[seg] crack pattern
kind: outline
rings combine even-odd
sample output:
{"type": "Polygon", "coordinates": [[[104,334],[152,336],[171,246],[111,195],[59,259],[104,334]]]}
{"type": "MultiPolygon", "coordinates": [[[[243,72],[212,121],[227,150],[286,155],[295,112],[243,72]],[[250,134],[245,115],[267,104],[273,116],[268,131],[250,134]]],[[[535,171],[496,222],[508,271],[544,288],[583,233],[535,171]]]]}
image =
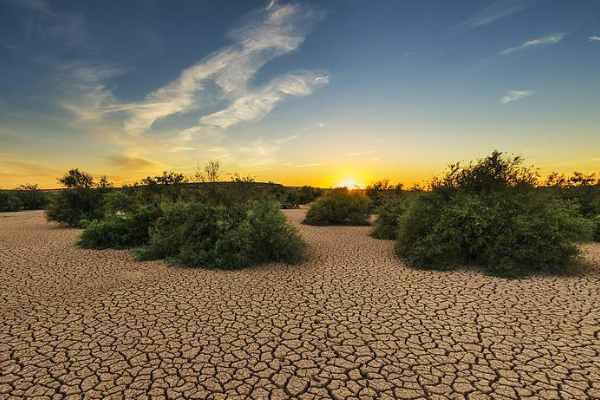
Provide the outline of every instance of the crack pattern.
{"type": "Polygon", "coordinates": [[[306,210],[285,210],[286,214],[310,244],[309,260],[297,267],[272,264],[241,271],[217,271],[171,267],[161,261],[138,263],[128,251],[76,249],[75,244],[80,230],[59,228],[44,221],[42,212],[3,213],[0,221],[0,399],[303,399],[600,399],[600,244],[585,245],[584,252],[593,272],[581,277],[534,276],[521,281],[507,281],[467,269],[446,273],[408,269],[393,253],[393,243],[369,238],[370,227],[315,227],[299,225],[306,210]]]}

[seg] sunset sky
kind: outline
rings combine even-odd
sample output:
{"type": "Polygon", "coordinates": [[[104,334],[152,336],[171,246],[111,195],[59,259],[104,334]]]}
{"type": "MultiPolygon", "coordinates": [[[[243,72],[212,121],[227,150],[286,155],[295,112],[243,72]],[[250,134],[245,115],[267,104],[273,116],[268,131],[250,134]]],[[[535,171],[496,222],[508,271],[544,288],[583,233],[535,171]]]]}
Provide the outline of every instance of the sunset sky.
{"type": "Polygon", "coordinates": [[[57,187],[56,176],[75,166],[96,175],[105,174],[119,185],[168,169],[192,174],[196,166],[218,158],[226,171],[253,175],[259,180],[294,185],[335,186],[348,180],[366,184],[380,177],[409,184],[427,180],[451,162],[485,156],[495,149],[521,155],[543,172],[600,171],[600,2],[595,0],[404,0],[235,1],[161,0],[135,1],[1,0],[0,5],[0,188],[10,188],[23,183],[37,183],[46,188],[57,187]]]}

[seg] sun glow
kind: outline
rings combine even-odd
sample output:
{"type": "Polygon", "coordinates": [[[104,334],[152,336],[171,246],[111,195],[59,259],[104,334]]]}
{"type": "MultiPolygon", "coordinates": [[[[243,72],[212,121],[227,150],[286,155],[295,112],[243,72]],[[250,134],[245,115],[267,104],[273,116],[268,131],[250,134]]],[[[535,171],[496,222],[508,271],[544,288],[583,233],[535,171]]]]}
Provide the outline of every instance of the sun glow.
{"type": "Polygon", "coordinates": [[[341,181],[334,181],[336,187],[345,187],[351,190],[358,189],[363,189],[366,185],[366,184],[358,182],[358,180],[352,178],[348,178],[341,181]]]}

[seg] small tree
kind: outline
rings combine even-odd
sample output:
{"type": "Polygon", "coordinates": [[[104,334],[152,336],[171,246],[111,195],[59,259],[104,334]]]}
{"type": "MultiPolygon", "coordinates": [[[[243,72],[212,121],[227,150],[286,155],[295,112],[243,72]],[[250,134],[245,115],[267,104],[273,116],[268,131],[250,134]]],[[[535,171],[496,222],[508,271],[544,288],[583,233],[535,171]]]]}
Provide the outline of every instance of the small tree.
{"type": "Polygon", "coordinates": [[[199,167],[197,168],[196,175],[197,180],[203,183],[207,184],[209,195],[214,199],[216,199],[218,195],[218,183],[220,178],[222,174],[220,161],[216,160],[211,160],[205,165],[203,169],[199,167]]]}
{"type": "Polygon", "coordinates": [[[46,211],[46,218],[50,221],[73,227],[81,227],[85,221],[90,221],[102,218],[104,211],[104,195],[110,191],[111,184],[106,177],[101,177],[97,183],[90,174],[78,169],[71,169],[64,176],[57,179],[65,188],[54,196],[46,211]]]}

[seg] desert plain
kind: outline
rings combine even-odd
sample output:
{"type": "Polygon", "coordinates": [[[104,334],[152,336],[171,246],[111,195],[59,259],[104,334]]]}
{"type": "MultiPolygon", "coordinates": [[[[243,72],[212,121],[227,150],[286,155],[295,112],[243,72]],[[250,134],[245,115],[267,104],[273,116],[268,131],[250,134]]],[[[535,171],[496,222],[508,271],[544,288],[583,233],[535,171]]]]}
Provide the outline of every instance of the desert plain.
{"type": "Polygon", "coordinates": [[[0,214],[0,400],[13,399],[459,399],[600,399],[600,243],[583,246],[588,272],[578,276],[533,276],[516,281],[489,276],[473,267],[451,272],[411,270],[393,253],[393,242],[370,238],[371,227],[315,227],[300,224],[306,209],[284,211],[309,244],[309,259],[297,266],[271,264],[239,271],[217,271],[170,266],[163,261],[137,262],[129,251],[78,249],[76,243],[80,230],[68,229],[46,222],[41,211],[0,214]]]}

